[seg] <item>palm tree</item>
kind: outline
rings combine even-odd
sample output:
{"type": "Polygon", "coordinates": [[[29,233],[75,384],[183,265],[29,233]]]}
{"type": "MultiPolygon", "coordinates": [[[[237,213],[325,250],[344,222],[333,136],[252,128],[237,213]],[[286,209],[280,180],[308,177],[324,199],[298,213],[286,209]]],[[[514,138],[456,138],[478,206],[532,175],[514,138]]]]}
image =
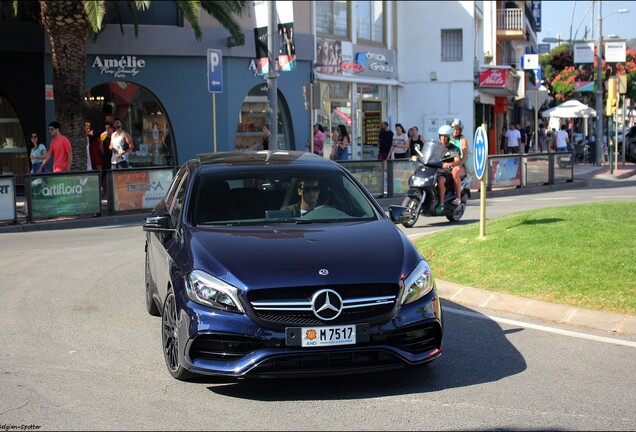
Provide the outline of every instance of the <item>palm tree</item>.
{"type": "MultiPolygon", "coordinates": [[[[119,2],[111,0],[92,0],[76,1],[54,0],[39,0],[39,18],[49,38],[51,49],[53,85],[55,95],[54,116],[62,125],[62,132],[71,142],[73,153],[72,170],[86,170],[87,166],[86,142],[83,113],[83,100],[85,92],[85,69],[86,41],[90,33],[99,34],[103,29],[103,21],[107,10],[111,10],[119,16],[119,2]]],[[[235,15],[241,16],[246,10],[246,0],[222,1],[189,0],[176,2],[182,14],[191,25],[197,40],[201,40],[202,32],[199,22],[200,8],[215,18],[225,27],[239,44],[244,44],[244,35],[234,18],[235,15]]],[[[128,0],[127,4],[132,13],[148,9],[152,2],[148,0],[128,0]]],[[[14,0],[13,4],[15,15],[19,10],[19,0],[14,0]]],[[[135,36],[137,36],[137,25],[135,20],[135,36]]]]}

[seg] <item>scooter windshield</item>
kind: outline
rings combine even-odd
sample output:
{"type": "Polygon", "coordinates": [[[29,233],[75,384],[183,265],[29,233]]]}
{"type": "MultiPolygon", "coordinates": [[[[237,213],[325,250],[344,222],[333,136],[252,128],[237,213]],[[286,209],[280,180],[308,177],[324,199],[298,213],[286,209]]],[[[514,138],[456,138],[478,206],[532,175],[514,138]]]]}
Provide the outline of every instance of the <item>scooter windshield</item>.
{"type": "Polygon", "coordinates": [[[445,152],[445,150],[441,143],[437,142],[438,141],[427,140],[422,147],[421,152],[422,153],[421,160],[424,164],[441,165],[443,160],[443,156],[445,152]]]}

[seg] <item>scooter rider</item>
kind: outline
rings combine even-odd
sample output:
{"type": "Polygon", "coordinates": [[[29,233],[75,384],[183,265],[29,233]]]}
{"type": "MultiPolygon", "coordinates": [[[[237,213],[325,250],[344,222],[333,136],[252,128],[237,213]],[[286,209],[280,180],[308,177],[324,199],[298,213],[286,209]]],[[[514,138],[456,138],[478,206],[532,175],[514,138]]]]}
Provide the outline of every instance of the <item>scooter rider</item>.
{"type": "Polygon", "coordinates": [[[460,150],[460,165],[452,168],[452,175],[457,196],[451,203],[455,206],[461,205],[461,177],[467,174],[464,165],[464,164],[468,156],[468,148],[467,139],[462,134],[464,126],[460,119],[454,119],[451,124],[453,131],[453,135],[450,142],[460,150]]]}
{"type": "Polygon", "coordinates": [[[439,138],[442,145],[445,149],[443,156],[443,160],[453,159],[453,162],[443,162],[441,168],[438,172],[437,180],[439,193],[439,201],[435,208],[436,213],[444,212],[444,200],[446,189],[446,182],[452,183],[453,180],[452,171],[455,167],[461,167],[460,149],[450,142],[451,136],[454,133],[450,125],[444,125],[439,128],[438,133],[439,138]]]}

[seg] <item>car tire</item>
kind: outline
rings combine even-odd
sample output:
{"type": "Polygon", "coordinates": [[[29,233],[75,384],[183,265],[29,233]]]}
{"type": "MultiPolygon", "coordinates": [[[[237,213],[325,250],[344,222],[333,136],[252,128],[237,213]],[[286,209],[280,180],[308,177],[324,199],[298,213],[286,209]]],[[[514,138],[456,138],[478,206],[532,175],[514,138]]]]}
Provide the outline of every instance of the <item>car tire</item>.
{"type": "Polygon", "coordinates": [[[162,349],[167,368],[169,372],[176,380],[188,381],[198,376],[187,370],[180,364],[179,357],[179,340],[177,324],[177,320],[178,314],[176,306],[176,301],[174,293],[171,288],[164,303],[162,317],[162,349]]]}
{"type": "Polygon", "coordinates": [[[153,295],[153,287],[151,283],[151,279],[149,269],[148,255],[146,253],[145,262],[145,288],[146,308],[148,313],[152,316],[160,316],[160,311],[157,305],[154,300],[153,295]]]}

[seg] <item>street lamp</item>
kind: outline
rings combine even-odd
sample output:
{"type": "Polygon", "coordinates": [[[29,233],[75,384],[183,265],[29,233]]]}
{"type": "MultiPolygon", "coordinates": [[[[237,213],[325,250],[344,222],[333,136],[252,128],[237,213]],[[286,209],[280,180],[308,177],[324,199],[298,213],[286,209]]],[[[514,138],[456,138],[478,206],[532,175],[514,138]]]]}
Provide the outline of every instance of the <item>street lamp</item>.
{"type": "Polygon", "coordinates": [[[598,26],[599,30],[598,32],[597,51],[597,79],[596,102],[596,110],[597,114],[596,121],[596,158],[595,165],[602,165],[602,160],[603,138],[602,132],[603,118],[603,109],[602,66],[602,57],[601,53],[602,49],[602,20],[616,13],[628,13],[630,9],[619,9],[609,14],[605,17],[602,16],[602,0],[600,0],[599,3],[598,26]]]}

